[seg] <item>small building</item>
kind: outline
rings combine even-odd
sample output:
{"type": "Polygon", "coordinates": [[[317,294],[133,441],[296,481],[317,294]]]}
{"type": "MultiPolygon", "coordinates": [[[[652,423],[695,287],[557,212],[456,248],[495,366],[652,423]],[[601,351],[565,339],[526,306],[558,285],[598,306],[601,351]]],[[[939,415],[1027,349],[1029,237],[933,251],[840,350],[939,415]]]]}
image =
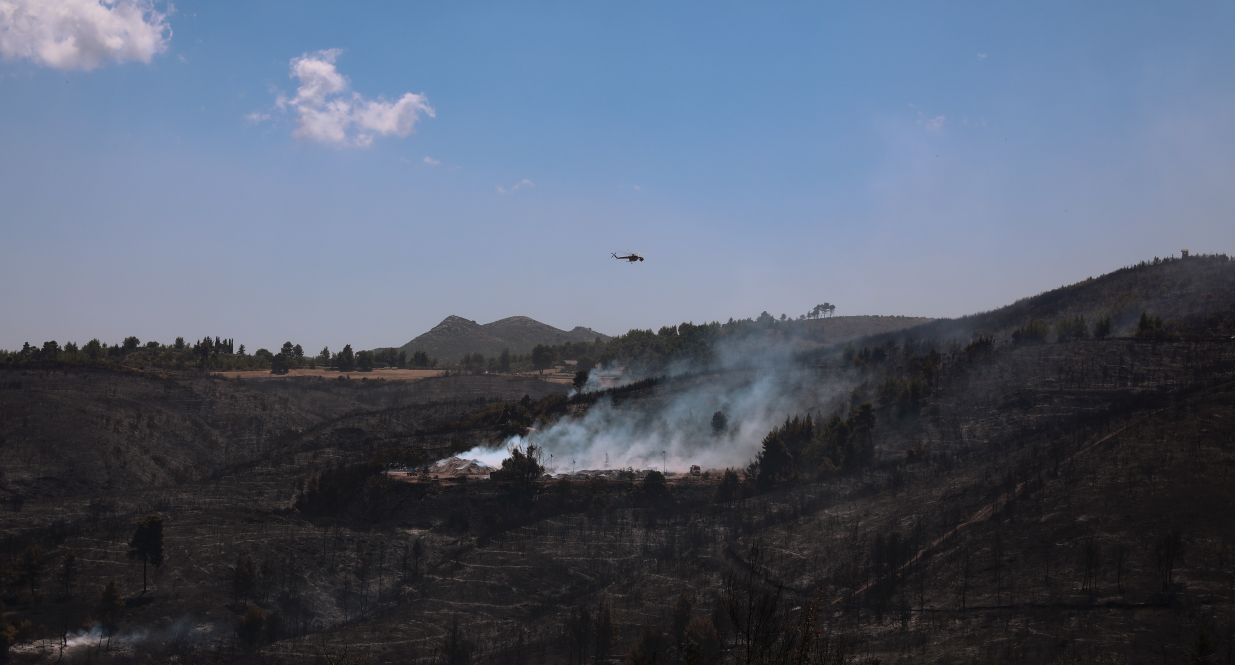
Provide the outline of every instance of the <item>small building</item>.
{"type": "Polygon", "coordinates": [[[698,465],[692,465],[690,468],[690,476],[701,476],[701,467],[698,465]]]}

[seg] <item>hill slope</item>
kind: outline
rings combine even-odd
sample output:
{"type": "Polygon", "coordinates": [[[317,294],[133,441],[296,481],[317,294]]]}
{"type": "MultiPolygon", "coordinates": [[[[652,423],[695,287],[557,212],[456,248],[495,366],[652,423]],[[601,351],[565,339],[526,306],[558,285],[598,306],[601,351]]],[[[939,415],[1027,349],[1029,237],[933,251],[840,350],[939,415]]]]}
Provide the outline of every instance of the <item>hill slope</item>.
{"type": "MultiPolygon", "coordinates": [[[[456,376],[410,382],[318,381],[236,382],[185,373],[168,377],[57,366],[0,369],[0,498],[0,595],[7,607],[1,620],[22,630],[10,652],[16,662],[273,662],[437,662],[454,647],[481,663],[621,662],[627,653],[681,663],[676,654],[706,643],[708,663],[1217,663],[1235,654],[1235,522],[1235,339],[1235,262],[1213,258],[1144,265],[1058,289],[991,312],[883,334],[880,349],[838,349],[839,321],[809,322],[829,346],[778,395],[746,368],[663,379],[587,400],[566,400],[564,388],[523,376],[456,376]],[[767,484],[706,469],[701,476],[616,469],[524,484],[501,479],[431,482],[399,469],[410,460],[448,459],[536,416],[536,441],[554,446],[548,412],[618,453],[639,439],[641,423],[682,422],[681,435],[714,447],[730,436],[756,453],[766,440],[786,471],[767,484]],[[708,399],[683,399],[703,385],[725,394],[744,382],[760,387],[766,403],[812,416],[814,435],[765,437],[766,430],[716,432],[708,399]],[[1110,337],[1017,342],[1006,335],[1029,320],[1125,315],[1110,337]],[[157,510],[165,522],[165,557],[146,585],[141,564],[127,555],[133,522],[157,510]],[[90,625],[106,583],[113,581],[125,599],[107,647],[94,633],[65,638],[64,625],[90,625]],[[1129,337],[1142,310],[1165,319],[1171,336],[1129,337]],[[273,617],[255,644],[242,644],[236,630],[246,615],[273,617]],[[247,591],[234,582],[242,559],[263,571],[247,591]],[[979,345],[952,344],[974,332],[995,336],[979,345]]],[[[780,323],[753,332],[772,341],[780,323]]]]}
{"type": "Polygon", "coordinates": [[[505,348],[515,354],[527,354],[538,344],[553,345],[571,342],[592,342],[598,338],[605,340],[607,336],[581,326],[565,331],[524,316],[509,317],[483,325],[475,321],[452,315],[427,332],[416,337],[398,348],[409,355],[419,350],[444,362],[453,362],[470,353],[481,353],[489,357],[498,356],[505,348]]]}
{"type": "Polygon", "coordinates": [[[101,368],[67,366],[55,368],[0,368],[0,447],[5,459],[0,476],[0,497],[59,497],[101,492],[110,493],[195,482],[232,465],[245,465],[305,439],[316,428],[345,427],[362,434],[366,445],[393,438],[395,447],[418,441],[416,433],[486,400],[513,400],[527,394],[534,398],[564,392],[566,388],[531,378],[487,376],[438,377],[405,383],[355,380],[239,381],[188,372],[165,375],[101,368]],[[372,413],[400,415],[368,422],[360,416],[372,413]]]}
{"type": "Polygon", "coordinates": [[[954,319],[941,319],[903,331],[884,334],[881,339],[930,338],[968,342],[973,335],[989,335],[1001,340],[1031,321],[1039,321],[1049,326],[1074,317],[1084,317],[1091,327],[1100,318],[1110,318],[1113,337],[1134,334],[1140,315],[1146,313],[1174,323],[1192,335],[1217,334],[1230,329],[1235,321],[1235,262],[1223,255],[1167,259],[1145,262],[1019,300],[1007,306],[954,319]]]}

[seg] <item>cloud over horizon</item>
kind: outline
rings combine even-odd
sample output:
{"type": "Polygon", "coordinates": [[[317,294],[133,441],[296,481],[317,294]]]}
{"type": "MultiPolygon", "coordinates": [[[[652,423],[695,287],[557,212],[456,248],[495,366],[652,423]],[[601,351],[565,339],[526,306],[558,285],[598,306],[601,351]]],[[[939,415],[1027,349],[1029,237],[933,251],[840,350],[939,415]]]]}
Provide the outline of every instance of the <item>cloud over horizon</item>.
{"type": "Polygon", "coordinates": [[[498,185],[496,188],[497,193],[502,195],[514,193],[524,189],[528,189],[536,187],[535,182],[527,178],[524,178],[509,186],[498,185]]]}
{"type": "Polygon", "coordinates": [[[167,19],[169,11],[161,11],[149,0],[0,0],[0,57],[13,60],[27,60],[39,65],[64,70],[93,70],[105,64],[117,64],[132,61],[150,63],[154,56],[166,50],[173,33],[167,19]]]}
{"type": "Polygon", "coordinates": [[[294,138],[342,147],[369,147],[377,137],[394,136],[404,138],[413,133],[416,123],[423,117],[436,117],[424,94],[407,92],[392,102],[383,98],[369,99],[350,89],[349,81],[335,66],[342,49],[326,49],[303,54],[291,60],[289,76],[299,82],[295,94],[289,98],[280,94],[276,101],[277,108],[295,113],[297,125],[293,133],[294,138]]]}

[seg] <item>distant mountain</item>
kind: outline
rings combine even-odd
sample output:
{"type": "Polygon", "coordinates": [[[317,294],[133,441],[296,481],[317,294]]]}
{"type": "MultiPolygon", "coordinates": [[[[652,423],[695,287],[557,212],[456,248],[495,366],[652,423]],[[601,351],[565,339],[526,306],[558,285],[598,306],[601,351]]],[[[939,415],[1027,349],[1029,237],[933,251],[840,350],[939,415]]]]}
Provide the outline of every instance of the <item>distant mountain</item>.
{"type": "Polygon", "coordinates": [[[399,350],[410,355],[417,351],[422,351],[442,362],[454,362],[466,354],[479,352],[489,357],[497,356],[506,348],[513,354],[528,354],[537,344],[554,345],[569,342],[592,342],[597,339],[608,340],[607,336],[582,326],[565,331],[524,316],[513,316],[482,325],[475,321],[452,315],[447,317],[432,329],[401,346],[399,350]]]}

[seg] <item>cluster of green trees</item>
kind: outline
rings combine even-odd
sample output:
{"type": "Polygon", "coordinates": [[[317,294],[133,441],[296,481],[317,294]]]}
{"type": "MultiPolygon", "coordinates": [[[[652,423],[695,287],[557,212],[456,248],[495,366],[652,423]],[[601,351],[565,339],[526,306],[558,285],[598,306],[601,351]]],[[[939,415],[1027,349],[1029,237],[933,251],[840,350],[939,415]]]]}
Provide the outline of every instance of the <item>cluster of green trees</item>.
{"type": "Polygon", "coordinates": [[[783,313],[777,317],[764,310],[757,318],[731,319],[724,323],[714,322],[699,324],[685,322],[672,326],[666,326],[654,331],[650,329],[633,329],[624,334],[604,340],[598,339],[591,342],[572,342],[549,346],[543,345],[534,348],[531,356],[532,368],[539,370],[551,367],[554,362],[569,359],[588,358],[600,365],[608,365],[616,362],[651,370],[661,369],[679,361],[705,363],[714,359],[714,351],[719,341],[753,335],[771,333],[789,335],[800,329],[788,324],[828,316],[835,312],[835,305],[824,303],[813,307],[795,319],[783,313]]]}
{"type": "MultiPolygon", "coordinates": [[[[997,347],[995,336],[978,334],[966,344],[952,342],[944,343],[901,336],[885,337],[880,341],[846,349],[842,356],[846,364],[865,370],[880,368],[884,375],[883,383],[878,390],[879,403],[883,406],[897,404],[902,413],[913,411],[932,390],[945,363],[967,362],[992,353],[997,347]]],[[[1114,333],[1110,316],[1103,316],[1091,324],[1081,315],[1063,317],[1052,322],[1041,319],[1030,319],[1015,329],[1009,337],[1012,345],[1046,344],[1050,341],[1063,342],[1091,339],[1099,340],[1108,338],[1114,333]]],[[[1134,335],[1141,339],[1170,339],[1171,326],[1158,317],[1143,312],[1134,335]]]]}
{"type": "MultiPolygon", "coordinates": [[[[1056,340],[1062,342],[1086,339],[1090,337],[1090,327],[1083,316],[1077,316],[1065,318],[1055,323],[1056,340]]],[[[1094,337],[1100,338],[1109,335],[1110,325],[1109,318],[1104,318],[1095,326],[1094,337]]]]}
{"type": "Polygon", "coordinates": [[[844,417],[838,412],[825,422],[817,424],[809,415],[788,417],[783,424],[772,429],[763,439],[759,453],[747,469],[747,477],[759,492],[768,491],[779,485],[802,479],[812,479],[829,476],[837,472],[852,473],[870,465],[874,459],[874,442],[875,412],[871,404],[865,403],[850,409],[844,417]]]}
{"type": "Polygon", "coordinates": [[[1136,333],[1136,337],[1142,339],[1168,339],[1170,336],[1169,330],[1163,320],[1159,317],[1143,312],[1140,317],[1136,333]]]}
{"type": "MultiPolygon", "coordinates": [[[[1111,318],[1107,316],[1097,319],[1092,325],[1081,315],[1061,318],[1052,324],[1034,318],[1012,332],[1012,342],[1020,344],[1046,343],[1053,331],[1055,341],[1062,342],[1090,339],[1105,339],[1111,336],[1113,331],[1111,318]]],[[[1169,329],[1163,319],[1142,311],[1134,337],[1141,339],[1170,339],[1169,329]]]]}
{"type": "Polygon", "coordinates": [[[373,365],[381,367],[409,368],[418,369],[428,369],[436,367],[438,363],[437,359],[431,358],[423,351],[414,351],[410,356],[404,351],[393,348],[380,348],[371,351],[373,365]]]}
{"type": "Polygon", "coordinates": [[[558,361],[577,357],[570,355],[558,355],[556,347],[537,345],[530,354],[512,354],[509,349],[503,349],[497,357],[486,356],[480,352],[464,354],[457,365],[459,369],[466,372],[478,373],[482,372],[497,373],[508,373],[512,372],[549,369],[558,361]]]}
{"type": "Polygon", "coordinates": [[[1226,262],[1235,260],[1234,258],[1224,253],[1185,253],[1181,256],[1155,257],[1151,260],[1144,260],[1132,265],[1126,266],[1115,272],[1130,271],[1139,270],[1154,266],[1181,261],[1209,261],[1226,262]]]}
{"type": "MultiPolygon", "coordinates": [[[[933,392],[947,357],[932,344],[909,342],[898,344],[890,339],[882,344],[847,349],[844,355],[846,362],[858,368],[870,370],[881,370],[883,378],[875,392],[878,404],[888,415],[905,416],[917,413],[927,397],[933,392]]],[[[955,357],[970,361],[994,349],[992,337],[976,337],[969,345],[957,350],[955,357]]]]}
{"type": "Polygon", "coordinates": [[[509,457],[502,461],[500,470],[491,473],[492,479],[506,483],[509,490],[508,494],[515,503],[524,504],[534,498],[537,491],[537,483],[543,475],[545,470],[542,461],[542,450],[534,444],[528,444],[526,448],[512,447],[509,457]]]}
{"type": "MultiPolygon", "coordinates": [[[[335,355],[326,347],[316,356],[307,356],[300,345],[289,341],[276,353],[263,348],[248,355],[243,344],[237,349],[232,340],[215,337],[204,337],[190,347],[180,338],[171,346],[152,341],[142,345],[136,336],[127,338],[120,344],[111,346],[95,340],[80,348],[72,342],[61,347],[55,341],[47,342],[40,348],[26,344],[21,351],[0,351],[0,363],[51,362],[112,363],[132,366],[174,369],[237,370],[269,370],[280,373],[299,368],[333,368],[342,371],[362,371],[374,367],[433,368],[440,364],[423,351],[408,353],[392,347],[356,352],[349,346],[335,355]]],[[[677,361],[707,361],[712,358],[715,345],[722,340],[760,332],[781,331],[779,327],[795,320],[783,314],[778,319],[765,311],[758,318],[700,324],[686,323],[662,327],[657,331],[636,329],[611,339],[537,346],[527,355],[512,354],[507,348],[494,358],[480,353],[465,354],[458,364],[460,370],[475,372],[485,371],[498,373],[547,369],[562,361],[574,359],[588,365],[578,370],[585,371],[595,364],[608,364],[616,361],[656,369],[677,361]]],[[[824,303],[799,316],[798,320],[821,317],[832,312],[835,306],[824,303]]]]}
{"type": "Polygon", "coordinates": [[[516,435],[522,435],[538,421],[545,422],[566,412],[570,399],[563,395],[549,395],[534,401],[530,396],[524,395],[522,399],[513,402],[497,403],[483,406],[460,417],[448,425],[451,430],[496,430],[503,439],[516,435]]]}
{"type": "Polygon", "coordinates": [[[589,343],[570,343],[554,346],[537,347],[533,351],[532,362],[536,369],[548,368],[556,360],[575,358],[588,358],[603,366],[616,362],[651,369],[660,369],[679,361],[703,364],[713,360],[715,348],[722,341],[762,332],[777,331],[790,319],[784,315],[779,320],[764,311],[757,319],[730,320],[725,323],[714,322],[699,324],[685,322],[675,326],[665,326],[656,331],[648,329],[635,329],[607,340],[599,340],[589,343]]]}
{"type": "Polygon", "coordinates": [[[409,357],[405,352],[390,348],[356,351],[348,343],[340,352],[332,354],[329,347],[324,347],[316,357],[306,358],[300,345],[289,341],[284,343],[279,353],[271,358],[271,372],[278,374],[285,373],[289,370],[303,367],[335,369],[341,372],[367,372],[379,367],[430,369],[437,366],[437,361],[422,351],[415,352],[409,357]]]}
{"type": "Polygon", "coordinates": [[[506,480],[519,483],[530,483],[539,479],[544,474],[544,467],[541,461],[541,451],[535,444],[529,444],[525,449],[515,446],[510,452],[510,456],[501,462],[501,469],[493,473],[493,480],[506,480]]]}
{"type": "MultiPolygon", "coordinates": [[[[515,354],[504,348],[498,356],[487,356],[482,352],[466,353],[450,367],[466,373],[504,373],[548,370],[561,362],[569,360],[577,361],[577,371],[589,371],[595,364],[590,355],[595,348],[592,343],[569,343],[558,346],[536,345],[529,354],[515,354]]],[[[427,357],[423,352],[417,352],[410,358],[406,358],[403,353],[393,349],[380,349],[375,351],[375,361],[384,366],[426,368],[438,366],[438,360],[427,357]]]]}
{"type": "Polygon", "coordinates": [[[65,364],[102,365],[179,370],[194,369],[212,371],[268,370],[276,374],[286,374],[290,369],[309,368],[330,368],[342,371],[369,371],[376,367],[433,368],[438,362],[420,350],[410,356],[395,349],[354,352],[350,344],[334,355],[325,347],[315,356],[307,356],[300,344],[287,340],[276,354],[262,347],[249,355],[243,344],[237,346],[232,338],[206,336],[190,344],[182,337],[177,337],[173,343],[165,344],[153,340],[142,343],[138,337],[131,335],[118,344],[110,345],[95,338],[82,345],[72,342],[61,344],[54,340],[44,342],[40,347],[26,343],[17,351],[0,351],[0,364],[16,365],[29,364],[65,364]]]}
{"type": "Polygon", "coordinates": [[[800,318],[806,319],[814,319],[821,318],[825,316],[831,316],[835,313],[836,306],[833,304],[825,302],[825,303],[816,305],[804,315],[803,314],[800,318]]]}
{"type": "Polygon", "coordinates": [[[70,364],[115,365],[177,369],[193,368],[218,370],[261,369],[268,367],[269,352],[262,350],[252,355],[246,354],[244,344],[237,349],[233,339],[207,336],[189,344],[180,336],[171,345],[152,340],[143,343],[134,335],[117,344],[110,345],[95,338],[82,345],[72,342],[61,344],[54,340],[46,341],[40,346],[33,346],[27,342],[18,351],[0,351],[0,364],[70,364]]]}
{"type": "Polygon", "coordinates": [[[559,360],[573,359],[579,357],[570,353],[563,353],[562,347],[552,347],[540,345],[531,354],[514,354],[508,349],[503,349],[498,356],[486,356],[483,352],[466,353],[455,363],[442,362],[423,351],[415,351],[410,355],[405,351],[394,348],[383,348],[375,349],[370,352],[373,365],[379,367],[426,369],[436,368],[440,366],[468,373],[507,373],[551,368],[559,360]]]}
{"type": "MultiPolygon", "coordinates": [[[[270,367],[271,373],[278,374],[286,374],[291,368],[303,366],[305,359],[303,349],[301,345],[287,341],[282,346],[280,352],[272,356],[270,360],[270,367]]],[[[265,349],[261,349],[258,353],[260,354],[265,349]]]]}
{"type": "Polygon", "coordinates": [[[400,492],[401,487],[384,474],[385,463],[375,459],[367,462],[340,465],[328,468],[306,480],[300,488],[294,501],[295,509],[307,517],[315,519],[325,518],[370,524],[378,522],[387,517],[402,499],[400,492]]]}
{"type": "MultiPolygon", "coordinates": [[[[746,481],[756,492],[766,492],[778,486],[799,480],[822,478],[838,473],[852,473],[872,465],[874,458],[875,408],[869,403],[855,403],[844,413],[838,412],[819,424],[810,415],[790,417],[767,434],[756,457],[745,470],[746,481]]],[[[521,402],[491,407],[476,414],[469,421],[472,426],[498,424],[511,433],[520,433],[533,422],[557,415],[573,401],[554,396],[535,402],[525,397],[521,402]]],[[[530,443],[526,449],[515,447],[492,477],[511,486],[513,498],[532,499],[538,491],[538,482],[544,472],[540,448],[530,443]]],[[[654,505],[668,498],[668,488],[661,472],[650,471],[641,484],[640,497],[654,505]]],[[[739,497],[743,490],[737,473],[727,470],[718,489],[718,501],[727,503],[739,497]]],[[[710,424],[713,435],[723,434],[730,426],[727,416],[720,410],[713,414],[710,424]]]]}
{"type": "MultiPolygon", "coordinates": [[[[747,468],[747,479],[757,491],[766,491],[778,485],[800,479],[823,476],[837,472],[854,472],[873,462],[873,432],[876,411],[872,403],[858,403],[856,399],[845,414],[835,413],[826,422],[817,422],[808,415],[791,417],[767,434],[756,459],[747,468]]],[[[881,367],[884,378],[877,391],[879,413],[893,416],[915,414],[935,387],[948,357],[954,362],[971,361],[994,350],[994,339],[980,335],[966,346],[957,348],[945,358],[931,343],[887,341],[881,344],[848,349],[843,356],[847,363],[859,368],[881,367]]],[[[1041,320],[1031,320],[1012,333],[1013,344],[1045,343],[1052,333],[1058,342],[1107,338],[1113,332],[1110,317],[1103,317],[1091,325],[1080,315],[1060,319],[1051,324],[1041,320]]],[[[1136,337],[1146,339],[1168,338],[1168,328],[1161,318],[1143,313],[1138,324],[1136,337]]],[[[722,492],[730,500],[737,490],[722,483],[722,492]]]]}
{"type": "Polygon", "coordinates": [[[1091,328],[1084,316],[1077,315],[1056,320],[1053,325],[1039,319],[1033,319],[1013,331],[1011,338],[1014,343],[1023,344],[1045,343],[1053,330],[1056,341],[1061,342],[1089,339],[1103,339],[1110,336],[1112,329],[1110,316],[1099,318],[1091,328]]]}

